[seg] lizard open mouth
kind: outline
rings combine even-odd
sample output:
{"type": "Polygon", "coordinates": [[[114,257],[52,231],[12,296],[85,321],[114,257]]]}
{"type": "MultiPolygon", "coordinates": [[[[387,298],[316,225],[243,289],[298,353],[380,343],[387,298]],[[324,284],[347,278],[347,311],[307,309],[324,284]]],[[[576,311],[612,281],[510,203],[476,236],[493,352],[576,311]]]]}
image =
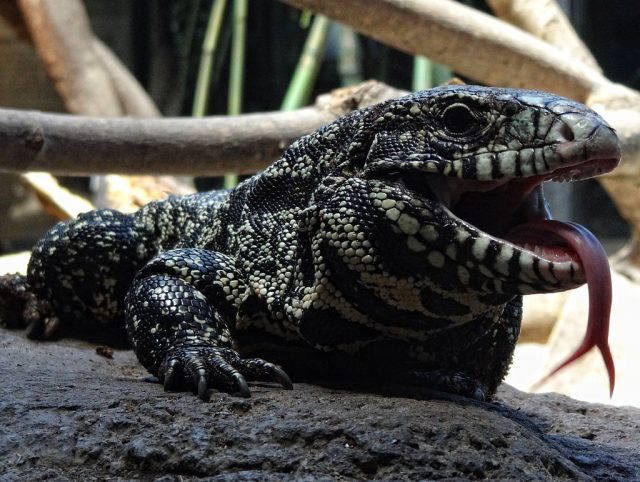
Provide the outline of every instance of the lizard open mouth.
{"type": "Polygon", "coordinates": [[[611,394],[615,383],[614,363],[608,346],[608,332],[612,293],[610,272],[606,253],[596,238],[585,228],[577,224],[552,220],[543,193],[542,184],[546,181],[566,182],[587,179],[610,171],[618,165],[620,156],[618,144],[612,130],[607,142],[599,142],[598,148],[582,155],[577,162],[569,162],[554,170],[525,177],[506,177],[485,181],[458,178],[436,175],[420,176],[403,176],[402,181],[407,188],[436,196],[440,205],[456,223],[500,244],[509,246],[515,251],[526,252],[535,263],[535,270],[539,272],[546,270],[541,276],[557,286],[557,290],[566,289],[587,282],[589,292],[589,315],[587,332],[580,346],[549,374],[547,378],[597,346],[602,354],[609,377],[611,394]]]}
{"type": "MultiPolygon", "coordinates": [[[[620,158],[607,158],[590,160],[578,166],[565,167],[549,173],[522,178],[505,178],[493,181],[479,181],[437,176],[427,176],[428,190],[436,196],[442,207],[464,224],[500,240],[514,245],[550,262],[558,263],[576,261],[581,268],[580,259],[594,255],[592,242],[575,243],[572,236],[565,236],[558,221],[546,223],[552,219],[543,194],[543,183],[547,181],[566,182],[586,179],[613,170],[617,165],[620,158]]],[[[418,190],[417,184],[425,180],[403,178],[404,184],[411,189],[418,190]]],[[[579,270],[573,274],[576,284],[581,284],[589,280],[582,277],[583,272],[579,270]]]]}

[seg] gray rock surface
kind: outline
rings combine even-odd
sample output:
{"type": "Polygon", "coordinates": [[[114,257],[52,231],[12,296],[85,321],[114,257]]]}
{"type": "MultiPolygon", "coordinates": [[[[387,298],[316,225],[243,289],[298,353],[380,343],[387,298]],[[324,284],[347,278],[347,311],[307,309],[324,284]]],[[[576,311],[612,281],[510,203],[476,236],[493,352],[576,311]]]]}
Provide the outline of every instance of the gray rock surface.
{"type": "Polygon", "coordinates": [[[557,395],[527,395],[505,386],[500,391],[497,403],[488,404],[438,398],[426,391],[387,387],[324,387],[298,383],[292,392],[274,386],[253,384],[251,400],[217,392],[206,405],[189,393],[164,393],[159,385],[143,381],[147,375],[129,350],[115,350],[112,360],[97,354],[95,345],[73,340],[45,343],[33,343],[17,332],[0,329],[0,480],[152,480],[167,481],[190,480],[463,480],[486,479],[511,480],[595,480],[627,481],[640,480],[640,409],[588,404],[557,395]]]}

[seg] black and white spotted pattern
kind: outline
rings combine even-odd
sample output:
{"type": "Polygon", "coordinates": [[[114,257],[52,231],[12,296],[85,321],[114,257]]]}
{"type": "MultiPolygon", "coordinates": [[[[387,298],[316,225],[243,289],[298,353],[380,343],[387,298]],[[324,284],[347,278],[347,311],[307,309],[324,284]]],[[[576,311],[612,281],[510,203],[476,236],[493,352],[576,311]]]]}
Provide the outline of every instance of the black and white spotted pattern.
{"type": "Polygon", "coordinates": [[[268,356],[298,377],[312,370],[340,375],[367,376],[421,384],[470,396],[491,396],[506,373],[519,331],[522,294],[564,290],[583,283],[576,263],[569,261],[550,262],[500,239],[524,208],[484,196],[484,191],[506,191],[517,180],[554,173],[589,160],[590,150],[601,150],[613,133],[600,117],[578,103],[540,92],[461,86],[449,86],[402,97],[350,114],[295,142],[276,163],[230,192],[203,193],[150,204],[131,216],[107,210],[88,213],[53,228],[34,248],[27,281],[36,297],[51,305],[35,324],[57,317],[62,325],[95,324],[106,329],[126,331],[140,362],[169,388],[192,387],[205,399],[210,385],[249,394],[245,379],[273,380],[291,388],[287,375],[276,365],[251,356],[268,356]],[[454,215],[455,207],[470,211],[469,218],[454,215]],[[471,201],[457,202],[465,194],[471,201]]]}

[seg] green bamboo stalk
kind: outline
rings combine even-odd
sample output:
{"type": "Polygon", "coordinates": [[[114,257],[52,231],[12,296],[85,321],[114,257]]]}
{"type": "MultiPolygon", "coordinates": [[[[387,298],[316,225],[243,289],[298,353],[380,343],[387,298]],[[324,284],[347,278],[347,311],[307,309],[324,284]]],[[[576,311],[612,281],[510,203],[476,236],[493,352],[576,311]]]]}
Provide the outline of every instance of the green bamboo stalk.
{"type": "MultiPolygon", "coordinates": [[[[244,72],[246,41],[246,25],[248,10],[248,0],[234,0],[233,5],[233,27],[231,51],[228,103],[227,113],[230,115],[239,115],[242,111],[242,105],[244,85],[244,72]]],[[[225,175],[224,184],[225,188],[234,188],[238,183],[238,176],[234,173],[229,173],[225,175]]]]}
{"type": "Polygon", "coordinates": [[[326,17],[322,15],[316,15],[311,26],[302,52],[281,106],[281,110],[287,111],[295,109],[304,105],[308,102],[326,49],[326,45],[331,21],[326,17]]]}
{"type": "Polygon", "coordinates": [[[227,2],[226,0],[215,0],[212,5],[206,32],[202,47],[199,69],[196,84],[192,115],[195,117],[201,117],[205,115],[211,90],[211,83],[212,67],[215,56],[227,2]]]}
{"type": "Polygon", "coordinates": [[[412,90],[416,91],[428,89],[434,87],[433,70],[433,63],[428,58],[421,56],[415,56],[413,59],[412,86],[412,90]]]}
{"type": "Polygon", "coordinates": [[[301,11],[299,19],[299,24],[300,28],[305,29],[309,28],[311,21],[313,17],[313,13],[311,10],[305,9],[301,11]]]}
{"type": "Polygon", "coordinates": [[[357,33],[353,29],[341,25],[339,29],[338,44],[338,70],[340,77],[341,85],[346,86],[353,85],[362,82],[363,78],[361,56],[361,49],[357,33]]]}
{"type": "Polygon", "coordinates": [[[432,70],[433,81],[433,85],[436,86],[442,85],[450,81],[454,76],[452,71],[447,67],[443,65],[437,63],[433,63],[432,70]]]}
{"type": "Polygon", "coordinates": [[[412,90],[416,91],[428,89],[439,85],[443,85],[451,79],[453,75],[450,69],[440,64],[433,62],[427,58],[420,56],[415,56],[413,62],[412,85],[412,90]]]}
{"type": "Polygon", "coordinates": [[[236,115],[241,114],[244,83],[244,69],[246,38],[246,24],[248,5],[248,0],[233,0],[233,29],[231,51],[229,86],[228,105],[227,111],[229,115],[236,115]]]}

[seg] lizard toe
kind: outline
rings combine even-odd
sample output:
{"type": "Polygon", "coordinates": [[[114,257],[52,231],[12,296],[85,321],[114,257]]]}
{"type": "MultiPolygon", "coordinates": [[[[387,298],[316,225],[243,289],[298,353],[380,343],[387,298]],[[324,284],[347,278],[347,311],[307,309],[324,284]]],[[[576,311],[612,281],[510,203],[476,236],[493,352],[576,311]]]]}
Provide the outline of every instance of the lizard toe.
{"type": "Polygon", "coordinates": [[[207,379],[206,370],[202,368],[197,370],[197,372],[194,377],[194,384],[196,385],[198,398],[199,398],[205,402],[209,402],[209,393],[207,379]]]}
{"type": "Polygon", "coordinates": [[[285,371],[276,365],[259,358],[249,358],[239,360],[238,369],[246,376],[252,380],[275,382],[279,384],[284,388],[288,390],[294,389],[290,378],[285,371]]]}
{"type": "Polygon", "coordinates": [[[163,383],[164,389],[167,392],[176,390],[180,386],[183,375],[182,374],[182,367],[180,361],[176,358],[169,358],[171,359],[166,359],[162,366],[158,375],[159,380],[163,383]]]}
{"type": "MultiPolygon", "coordinates": [[[[202,401],[209,401],[210,388],[217,388],[224,391],[237,393],[241,396],[247,398],[251,396],[250,389],[243,373],[243,362],[238,353],[229,348],[211,347],[181,347],[170,351],[167,355],[158,372],[158,378],[163,382],[165,391],[191,389],[202,401]]],[[[273,365],[275,369],[273,378],[280,379],[285,383],[288,378],[277,373],[278,368],[273,365]]]]}
{"type": "Polygon", "coordinates": [[[26,336],[31,339],[38,340],[49,340],[54,338],[59,332],[61,327],[61,323],[59,317],[55,316],[42,316],[38,314],[36,315],[27,316],[27,324],[25,330],[26,336]]]}

